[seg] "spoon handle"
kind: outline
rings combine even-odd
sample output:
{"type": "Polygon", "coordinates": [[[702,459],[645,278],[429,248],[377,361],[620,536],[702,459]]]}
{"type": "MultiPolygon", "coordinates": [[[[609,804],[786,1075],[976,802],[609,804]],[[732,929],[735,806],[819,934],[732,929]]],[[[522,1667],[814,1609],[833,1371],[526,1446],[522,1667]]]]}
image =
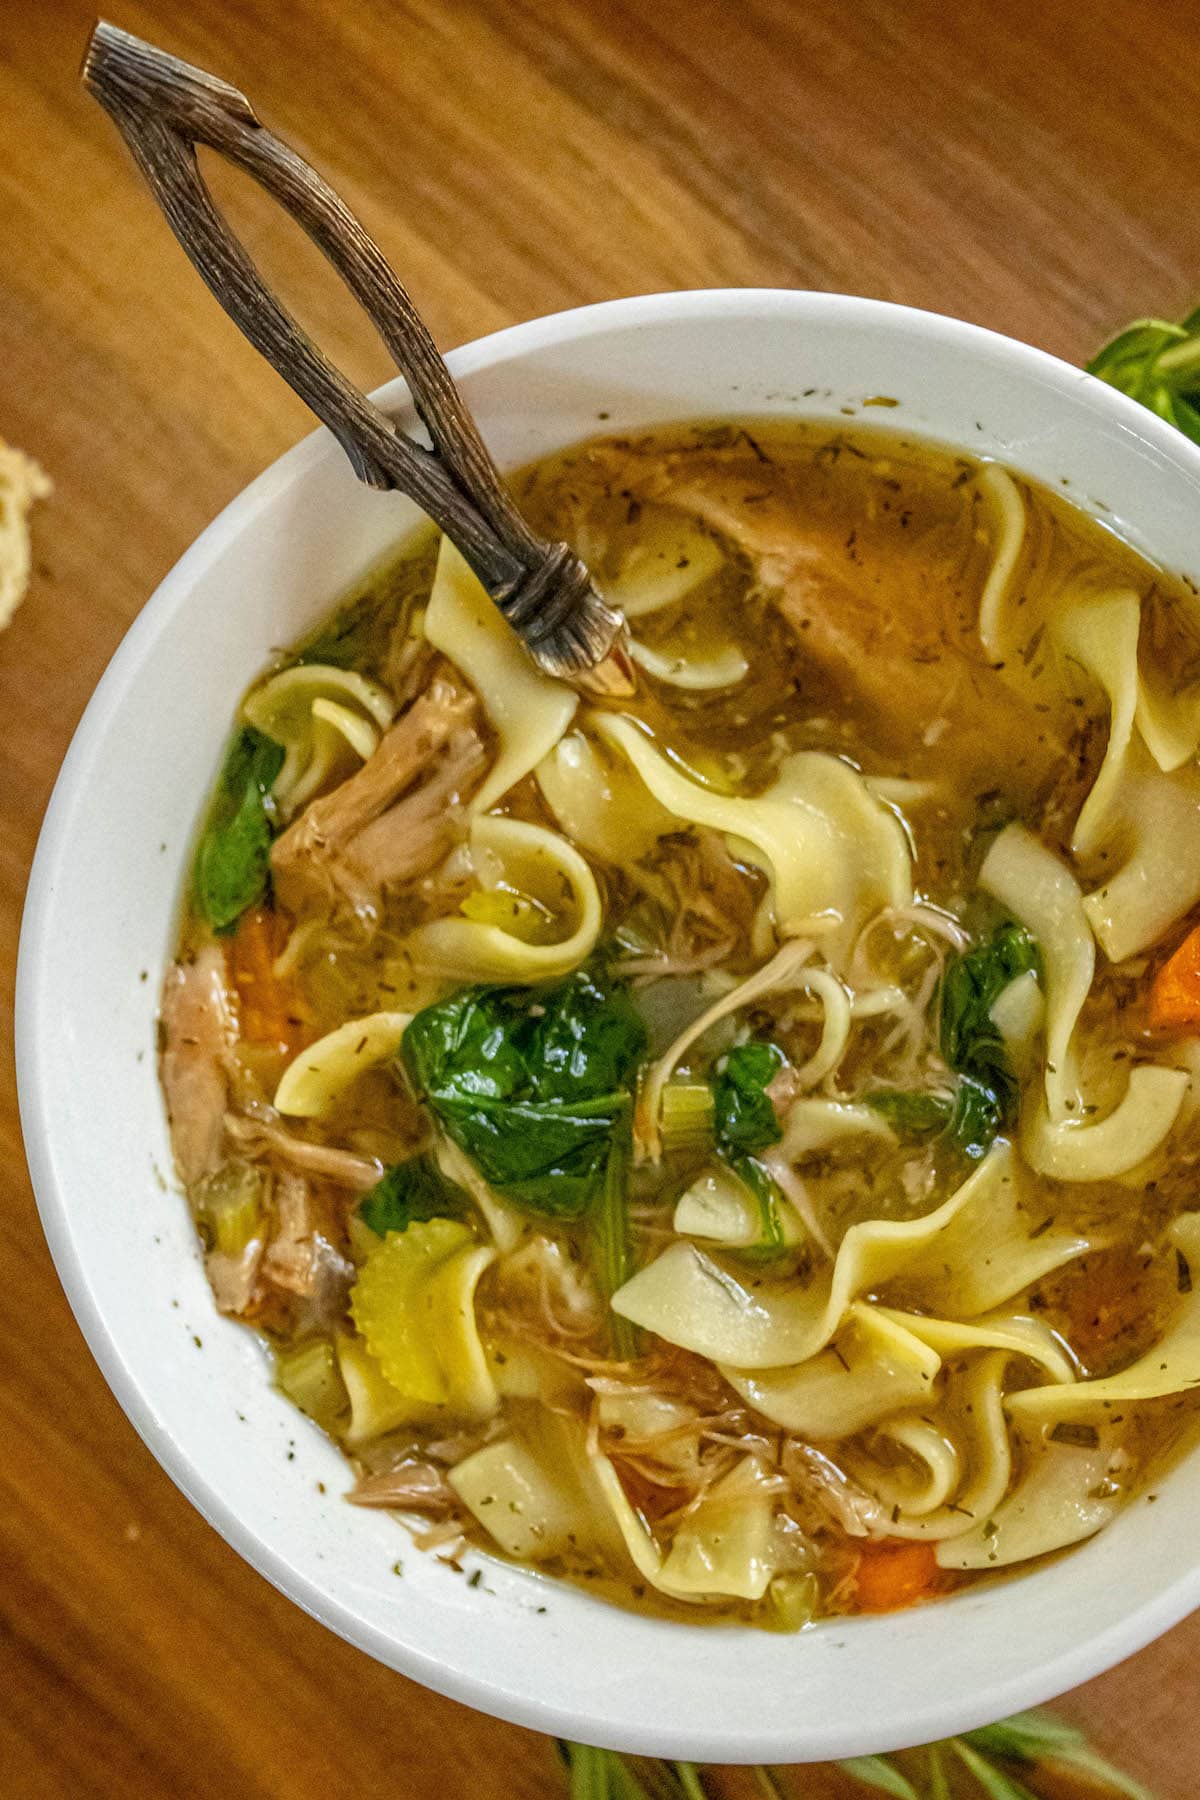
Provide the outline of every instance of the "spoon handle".
{"type": "Polygon", "coordinates": [[[533,532],[510,496],[427,328],[383,254],[342,200],[305,161],[261,125],[244,94],[226,83],[103,21],[92,34],[82,69],[82,81],[115,122],[181,245],[224,310],[340,442],[358,478],[371,487],[398,490],[412,498],[456,545],[539,664],[555,675],[579,678],[606,660],[621,662],[622,617],[601,600],[584,565],[564,543],[547,543],[533,532]],[[374,324],[406,380],[433,449],[417,444],[336,368],[273,294],[215,204],[197,165],[195,145],[207,145],[253,177],[292,216],[325,255],[374,324]]]}

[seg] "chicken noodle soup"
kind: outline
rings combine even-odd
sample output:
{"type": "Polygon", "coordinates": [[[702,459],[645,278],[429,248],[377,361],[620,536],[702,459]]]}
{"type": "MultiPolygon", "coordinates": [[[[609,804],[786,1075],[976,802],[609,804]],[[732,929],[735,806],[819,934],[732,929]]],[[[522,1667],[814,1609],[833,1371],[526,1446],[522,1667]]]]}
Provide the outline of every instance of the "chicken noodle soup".
{"type": "Polygon", "coordinates": [[[404,1513],[422,1544],[453,1560],[466,1541],[682,1617],[732,1616],[787,1630],[825,1614],[892,1609],[1065,1548],[1104,1527],[1186,1427],[1200,1370],[1200,1212],[1191,1211],[1200,1138],[1200,640],[1193,597],[1067,503],[1004,471],[889,435],[748,424],[682,428],[584,445],[527,471],[518,493],[536,527],[575,545],[629,621],[639,689],[631,700],[594,700],[537,672],[451,545],[421,536],[248,692],[210,805],[162,1013],[162,1073],[179,1173],[203,1239],[216,1305],[267,1336],[282,1389],[348,1452],[354,1502],[404,1513]]]}

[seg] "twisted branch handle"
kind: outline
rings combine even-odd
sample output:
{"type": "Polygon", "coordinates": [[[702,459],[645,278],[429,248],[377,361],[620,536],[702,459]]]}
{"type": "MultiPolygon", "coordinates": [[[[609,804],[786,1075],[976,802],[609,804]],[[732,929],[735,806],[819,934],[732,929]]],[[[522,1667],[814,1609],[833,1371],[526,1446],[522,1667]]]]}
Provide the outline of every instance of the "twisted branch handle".
{"type": "Polygon", "coordinates": [[[532,531],[510,496],[428,330],[384,256],[341,199],[307,163],[261,125],[245,96],[232,86],[103,21],[95,27],[85,57],[81,79],[116,123],[181,245],[224,310],[340,442],[358,478],[371,487],[405,492],[452,539],[539,663],[554,675],[581,678],[593,669],[609,692],[628,678],[621,616],[599,599],[585,566],[564,543],[548,544],[532,531]],[[253,177],[306,231],[368,314],[405,378],[433,447],[431,451],[411,439],[335,367],[269,289],[215,204],[197,165],[195,145],[206,144],[253,177]]]}

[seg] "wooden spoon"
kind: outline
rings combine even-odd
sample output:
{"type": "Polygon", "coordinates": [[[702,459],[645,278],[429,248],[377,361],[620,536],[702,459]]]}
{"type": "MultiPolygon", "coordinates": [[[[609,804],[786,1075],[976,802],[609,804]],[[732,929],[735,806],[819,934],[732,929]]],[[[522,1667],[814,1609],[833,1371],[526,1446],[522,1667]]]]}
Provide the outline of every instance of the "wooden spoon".
{"type": "Polygon", "coordinates": [[[232,86],[103,21],[92,31],[81,79],[116,123],[181,245],[225,311],[339,441],[359,479],[370,487],[398,490],[413,499],[456,545],[539,665],[550,674],[610,695],[632,692],[633,674],[623,616],[600,599],[585,565],[565,543],[547,543],[534,533],[513,502],[425,323],[382,253],[341,199],[307,163],[261,125],[245,96],[232,86]],[[205,144],[248,173],[304,228],[369,315],[407,382],[433,449],[415,442],[335,367],[275,297],[213,201],[196,162],[195,145],[205,144]]]}

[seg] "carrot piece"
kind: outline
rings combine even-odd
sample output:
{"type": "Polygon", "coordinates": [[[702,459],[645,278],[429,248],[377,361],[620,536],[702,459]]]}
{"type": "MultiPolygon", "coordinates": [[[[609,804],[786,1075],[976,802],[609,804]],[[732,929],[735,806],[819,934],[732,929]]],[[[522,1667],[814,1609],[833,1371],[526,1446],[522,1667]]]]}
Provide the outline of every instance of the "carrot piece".
{"type": "Polygon", "coordinates": [[[856,1592],[859,1609],[866,1612],[882,1612],[900,1609],[930,1597],[945,1587],[945,1574],[937,1565],[934,1545],[924,1541],[887,1540],[863,1546],[856,1575],[856,1592]]]}
{"type": "Polygon", "coordinates": [[[1183,940],[1176,950],[1159,968],[1152,982],[1149,998],[1149,1021],[1152,1029],[1159,1031],[1200,1030],[1200,926],[1196,926],[1183,940]]]}
{"type": "Polygon", "coordinates": [[[288,922],[271,908],[254,906],[243,913],[234,936],[228,941],[227,962],[229,977],[237,996],[241,1039],[248,1044],[266,1048],[289,1057],[296,1054],[309,1039],[294,985],[276,975],[274,963],[288,937],[288,922]]]}

